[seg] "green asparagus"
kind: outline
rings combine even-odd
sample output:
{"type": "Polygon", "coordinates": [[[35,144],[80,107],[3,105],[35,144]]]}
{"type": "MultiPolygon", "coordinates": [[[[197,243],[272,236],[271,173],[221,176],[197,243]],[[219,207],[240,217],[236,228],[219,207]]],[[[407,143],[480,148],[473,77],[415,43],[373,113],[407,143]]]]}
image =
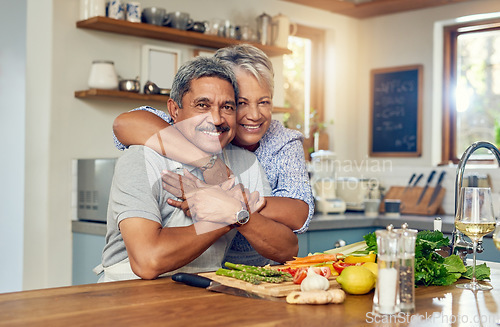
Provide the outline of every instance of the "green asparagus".
{"type": "Polygon", "coordinates": [[[234,264],[229,262],[225,262],[225,266],[230,269],[237,270],[253,274],[266,277],[276,277],[281,279],[281,281],[288,281],[294,279],[290,273],[272,269],[266,269],[268,268],[247,265],[239,264],[234,264]]]}
{"type": "Polygon", "coordinates": [[[216,275],[218,275],[236,278],[256,285],[260,284],[262,282],[256,277],[260,277],[257,275],[255,275],[247,273],[241,271],[224,269],[225,268],[220,268],[216,271],[216,275]]]}
{"type": "Polygon", "coordinates": [[[256,285],[262,282],[273,283],[281,283],[288,280],[281,276],[263,276],[239,270],[232,270],[221,268],[219,268],[216,272],[217,275],[219,275],[236,278],[256,285]]]}

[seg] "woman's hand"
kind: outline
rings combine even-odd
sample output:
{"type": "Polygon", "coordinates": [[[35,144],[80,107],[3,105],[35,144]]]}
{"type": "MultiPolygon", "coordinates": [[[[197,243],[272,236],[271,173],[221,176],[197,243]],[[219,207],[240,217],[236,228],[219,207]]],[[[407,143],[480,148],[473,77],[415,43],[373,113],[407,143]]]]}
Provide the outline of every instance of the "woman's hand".
{"type": "Polygon", "coordinates": [[[235,181],[234,177],[227,180],[219,185],[212,186],[205,183],[185,169],[184,176],[168,171],[164,171],[162,175],[163,188],[170,193],[185,201],[179,201],[172,199],[168,199],[167,203],[181,209],[186,216],[194,218],[195,221],[203,221],[224,224],[230,224],[234,223],[235,215],[242,207],[247,209],[251,213],[261,210],[265,206],[266,200],[256,191],[251,193],[240,184],[234,185],[235,181]]]}
{"type": "Polygon", "coordinates": [[[203,172],[203,176],[206,183],[213,185],[218,185],[224,182],[233,177],[233,173],[224,163],[219,157],[212,167],[207,169],[203,172]]]}
{"type": "Polygon", "coordinates": [[[251,193],[249,191],[246,187],[245,189],[242,184],[237,184],[231,189],[229,194],[233,197],[239,200],[241,203],[248,204],[248,208],[246,208],[250,213],[254,212],[259,211],[265,206],[266,202],[265,198],[260,196],[259,192],[255,191],[251,193]]]}
{"type": "Polygon", "coordinates": [[[192,215],[194,222],[206,221],[226,225],[230,225],[236,222],[235,221],[236,213],[242,208],[243,203],[231,196],[228,187],[230,181],[228,181],[219,186],[213,186],[207,187],[185,194],[186,200],[189,204],[189,209],[192,215]]]}
{"type": "Polygon", "coordinates": [[[167,203],[172,206],[176,207],[182,210],[187,217],[192,218],[192,217],[188,202],[186,201],[180,201],[172,199],[168,198],[170,199],[167,199],[167,203]]]}
{"type": "Polygon", "coordinates": [[[192,192],[199,188],[208,187],[208,185],[194,175],[189,172],[188,170],[184,169],[184,176],[178,174],[167,170],[162,171],[162,185],[165,190],[180,199],[185,200],[185,194],[192,192]]]}

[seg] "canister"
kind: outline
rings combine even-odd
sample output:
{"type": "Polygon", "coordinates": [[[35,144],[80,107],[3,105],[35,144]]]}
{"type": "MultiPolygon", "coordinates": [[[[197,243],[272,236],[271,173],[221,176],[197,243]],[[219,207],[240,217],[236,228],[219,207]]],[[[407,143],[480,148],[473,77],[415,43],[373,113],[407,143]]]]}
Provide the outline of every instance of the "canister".
{"type": "Polygon", "coordinates": [[[105,0],[80,0],[80,13],[79,17],[81,21],[82,20],[88,19],[92,17],[99,16],[105,16],[106,14],[106,4],[105,0]]]}
{"type": "Polygon", "coordinates": [[[136,22],[140,23],[141,21],[141,6],[140,2],[137,2],[133,1],[135,2],[130,2],[126,3],[126,20],[132,22],[136,22]]]}
{"type": "Polygon", "coordinates": [[[272,42],[271,38],[272,18],[271,16],[265,13],[264,13],[257,17],[257,30],[259,42],[264,45],[270,45],[272,42]]]}
{"type": "Polygon", "coordinates": [[[89,88],[108,89],[118,89],[118,77],[116,73],[113,61],[101,60],[94,60],[92,64],[88,81],[89,88]]]}
{"type": "Polygon", "coordinates": [[[107,13],[108,17],[115,19],[122,20],[126,19],[125,18],[125,11],[124,6],[121,1],[122,0],[110,0],[108,4],[107,13]]]}

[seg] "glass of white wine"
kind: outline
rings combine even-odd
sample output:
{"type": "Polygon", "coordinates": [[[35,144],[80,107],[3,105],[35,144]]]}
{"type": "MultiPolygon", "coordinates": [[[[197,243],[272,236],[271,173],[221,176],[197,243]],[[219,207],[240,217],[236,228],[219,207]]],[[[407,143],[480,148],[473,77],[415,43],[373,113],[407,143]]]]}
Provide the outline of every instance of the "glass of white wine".
{"type": "Polygon", "coordinates": [[[470,289],[474,291],[483,290],[488,290],[492,288],[490,285],[479,284],[476,279],[476,251],[478,242],[482,240],[483,236],[495,230],[496,222],[494,214],[490,188],[468,187],[463,187],[461,191],[459,205],[455,219],[455,228],[470,238],[473,243],[473,271],[471,283],[459,284],[456,287],[470,289]]]}
{"type": "Polygon", "coordinates": [[[497,224],[496,229],[493,235],[493,240],[494,244],[499,251],[500,251],[500,220],[497,224]]]}

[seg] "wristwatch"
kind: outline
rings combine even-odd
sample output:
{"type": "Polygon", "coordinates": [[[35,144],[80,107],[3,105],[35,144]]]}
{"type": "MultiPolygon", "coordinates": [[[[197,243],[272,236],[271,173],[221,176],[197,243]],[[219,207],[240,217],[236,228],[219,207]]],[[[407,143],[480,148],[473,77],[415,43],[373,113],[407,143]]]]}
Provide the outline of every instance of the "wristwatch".
{"type": "Polygon", "coordinates": [[[249,221],[250,215],[248,211],[242,207],[236,214],[236,222],[231,226],[235,227],[239,227],[245,224],[249,221]]]}

